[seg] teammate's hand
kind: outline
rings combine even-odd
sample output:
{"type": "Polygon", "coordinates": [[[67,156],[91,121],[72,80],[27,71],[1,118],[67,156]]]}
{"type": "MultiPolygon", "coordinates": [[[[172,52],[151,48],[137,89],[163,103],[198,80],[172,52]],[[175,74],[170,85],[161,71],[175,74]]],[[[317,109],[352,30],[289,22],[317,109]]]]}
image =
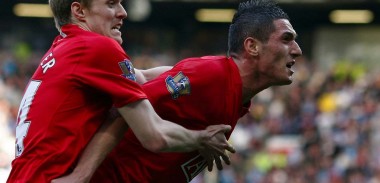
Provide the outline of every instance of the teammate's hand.
{"type": "Polygon", "coordinates": [[[53,180],[52,179],[51,183],[88,183],[89,181],[89,180],[80,175],[77,175],[73,173],[53,180]]]}
{"type": "Polygon", "coordinates": [[[235,149],[229,144],[224,134],[232,129],[229,125],[213,125],[206,128],[206,133],[203,139],[202,146],[201,150],[199,148],[199,153],[204,157],[207,163],[208,169],[208,171],[212,171],[213,167],[213,163],[215,160],[215,163],[218,169],[221,170],[223,169],[221,158],[228,166],[230,163],[230,159],[227,153],[227,151],[232,152],[230,153],[235,153],[235,149]]]}

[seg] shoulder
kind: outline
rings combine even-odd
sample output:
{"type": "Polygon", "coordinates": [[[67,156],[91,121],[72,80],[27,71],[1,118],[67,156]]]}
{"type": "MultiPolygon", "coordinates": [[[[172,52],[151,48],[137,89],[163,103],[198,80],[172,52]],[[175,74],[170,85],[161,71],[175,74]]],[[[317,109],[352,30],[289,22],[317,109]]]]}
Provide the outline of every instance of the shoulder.
{"type": "Polygon", "coordinates": [[[93,49],[95,51],[100,51],[101,53],[117,51],[121,51],[124,52],[120,44],[118,43],[114,40],[110,38],[103,36],[98,35],[96,36],[91,36],[86,38],[86,45],[89,49],[93,49]]]}
{"type": "Polygon", "coordinates": [[[211,76],[212,77],[211,73],[216,73],[223,72],[226,68],[226,64],[228,60],[227,57],[223,56],[205,56],[201,57],[198,57],[188,58],[181,61],[177,63],[174,67],[184,71],[194,72],[198,74],[206,74],[211,76]]]}
{"type": "Polygon", "coordinates": [[[94,32],[88,31],[81,29],[79,26],[71,24],[70,25],[66,25],[62,27],[61,34],[64,38],[60,41],[58,41],[58,44],[62,44],[69,45],[80,48],[85,49],[91,48],[92,49],[97,50],[118,49],[116,50],[121,49],[121,45],[111,38],[104,36],[94,32]]]}
{"type": "Polygon", "coordinates": [[[178,64],[179,65],[219,65],[224,63],[227,59],[227,57],[223,56],[204,56],[200,57],[192,57],[181,60],[178,64]]]}
{"type": "Polygon", "coordinates": [[[82,67],[91,68],[104,68],[113,67],[116,63],[117,67],[119,67],[118,63],[123,61],[128,58],[127,54],[117,42],[109,38],[103,36],[87,34],[71,38],[65,42],[68,44],[61,44],[61,55],[65,58],[70,58],[75,63],[79,63],[82,67]]]}
{"type": "Polygon", "coordinates": [[[110,38],[104,36],[91,34],[83,37],[78,41],[82,42],[82,44],[83,48],[82,53],[86,55],[87,58],[91,58],[96,60],[105,59],[109,60],[114,58],[115,59],[119,61],[120,61],[127,57],[125,52],[122,48],[120,44],[119,44],[114,40],[110,38]]]}

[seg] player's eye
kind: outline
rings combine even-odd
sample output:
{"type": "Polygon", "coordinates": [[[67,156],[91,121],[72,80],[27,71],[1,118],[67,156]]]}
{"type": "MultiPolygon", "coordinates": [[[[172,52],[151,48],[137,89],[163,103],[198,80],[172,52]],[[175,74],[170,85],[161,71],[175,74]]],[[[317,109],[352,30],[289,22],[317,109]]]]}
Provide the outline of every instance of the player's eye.
{"type": "Polygon", "coordinates": [[[292,34],[290,33],[286,33],[282,36],[282,40],[285,42],[289,42],[294,40],[295,38],[296,37],[292,34]]]}
{"type": "Polygon", "coordinates": [[[116,1],[111,0],[107,2],[107,5],[111,7],[115,5],[116,3],[116,1]]]}

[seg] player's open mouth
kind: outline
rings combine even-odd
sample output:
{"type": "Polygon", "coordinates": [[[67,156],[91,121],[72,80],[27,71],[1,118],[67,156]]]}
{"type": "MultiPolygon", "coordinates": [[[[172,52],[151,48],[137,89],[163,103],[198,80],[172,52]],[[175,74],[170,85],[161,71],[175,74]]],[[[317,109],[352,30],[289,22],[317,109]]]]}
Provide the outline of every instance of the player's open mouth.
{"type": "Polygon", "coordinates": [[[287,63],[286,66],[290,71],[292,75],[294,73],[295,72],[291,69],[294,64],[295,64],[295,60],[291,60],[293,61],[287,63]]]}
{"type": "Polygon", "coordinates": [[[291,69],[291,68],[295,63],[295,61],[293,59],[292,61],[287,63],[286,66],[287,68],[291,69]]]}
{"type": "Polygon", "coordinates": [[[115,25],[113,28],[112,26],[112,30],[116,30],[119,31],[121,27],[121,24],[119,24],[115,25]]]}
{"type": "Polygon", "coordinates": [[[112,30],[116,30],[119,31],[120,27],[113,27],[112,30]]]}

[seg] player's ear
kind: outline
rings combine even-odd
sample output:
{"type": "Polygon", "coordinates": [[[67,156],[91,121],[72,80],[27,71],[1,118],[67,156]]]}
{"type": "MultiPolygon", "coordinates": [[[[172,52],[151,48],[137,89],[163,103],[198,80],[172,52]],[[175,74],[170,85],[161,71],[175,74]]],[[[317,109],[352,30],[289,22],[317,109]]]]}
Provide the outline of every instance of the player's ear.
{"type": "Polygon", "coordinates": [[[251,37],[247,37],[244,41],[244,48],[247,54],[248,53],[249,55],[256,56],[259,54],[259,44],[260,42],[258,40],[251,37]]]}
{"type": "Polygon", "coordinates": [[[78,2],[73,2],[71,5],[71,12],[74,17],[72,17],[80,21],[84,21],[85,16],[83,6],[78,2]]]}

